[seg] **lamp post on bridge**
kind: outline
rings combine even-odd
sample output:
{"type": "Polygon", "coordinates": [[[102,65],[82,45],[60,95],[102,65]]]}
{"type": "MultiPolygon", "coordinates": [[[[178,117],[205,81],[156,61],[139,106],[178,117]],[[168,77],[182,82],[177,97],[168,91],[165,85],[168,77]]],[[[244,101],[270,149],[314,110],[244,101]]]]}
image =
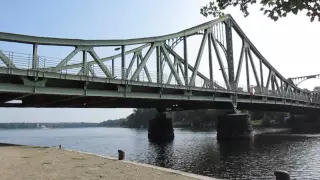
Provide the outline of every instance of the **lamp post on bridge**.
{"type": "MultiPolygon", "coordinates": [[[[112,59],[112,75],[115,76],[115,74],[114,67],[115,69],[114,64],[114,59],[112,59]]],[[[114,47],[114,51],[118,51],[122,49],[120,47],[116,47],[115,49],[114,47]]],[[[121,68],[121,70],[122,70],[122,69],[121,68]]]]}
{"type": "Polygon", "coordinates": [[[117,47],[113,50],[117,51],[121,50],[121,79],[126,79],[126,70],[125,66],[126,68],[125,61],[125,47],[123,44],[121,47],[117,47]]]}

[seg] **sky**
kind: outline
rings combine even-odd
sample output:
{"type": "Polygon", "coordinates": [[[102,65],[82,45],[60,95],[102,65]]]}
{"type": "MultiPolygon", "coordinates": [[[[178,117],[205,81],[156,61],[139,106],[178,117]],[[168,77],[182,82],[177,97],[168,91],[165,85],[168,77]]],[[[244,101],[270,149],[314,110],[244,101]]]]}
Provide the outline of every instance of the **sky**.
{"type": "MultiPolygon", "coordinates": [[[[111,1],[99,0],[88,1],[84,0],[57,0],[53,1],[33,0],[2,0],[0,15],[1,19],[0,32],[16,33],[39,36],[86,39],[121,39],[152,36],[163,35],[179,31],[212,20],[213,17],[204,18],[200,13],[200,8],[208,2],[208,0],[124,0],[111,1]]],[[[316,21],[311,23],[304,12],[296,16],[290,15],[285,19],[281,19],[275,22],[263,15],[258,5],[249,7],[250,16],[245,18],[238,8],[231,8],[226,12],[231,14],[237,23],[267,60],[285,77],[293,77],[320,73],[319,68],[319,50],[317,45],[320,40],[320,24],[316,21]]],[[[0,108],[0,122],[96,122],[125,117],[131,113],[133,109],[32,109],[0,108]]],[[[0,49],[11,51],[25,50],[17,44],[8,44],[0,42],[0,49]]],[[[310,80],[301,84],[300,87],[310,89],[320,84],[320,80],[310,80]]],[[[54,57],[62,57],[65,52],[43,49],[42,52],[54,57]]]]}

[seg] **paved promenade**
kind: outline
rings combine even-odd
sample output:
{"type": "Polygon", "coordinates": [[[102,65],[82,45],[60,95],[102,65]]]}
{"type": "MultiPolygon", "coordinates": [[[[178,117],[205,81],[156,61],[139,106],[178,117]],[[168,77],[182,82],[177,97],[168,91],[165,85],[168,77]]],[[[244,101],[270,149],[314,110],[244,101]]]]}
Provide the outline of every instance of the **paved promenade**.
{"type": "Polygon", "coordinates": [[[115,159],[100,156],[92,154],[77,152],[75,151],[63,150],[52,148],[20,146],[0,146],[0,179],[7,180],[69,180],[73,179],[82,180],[110,179],[119,180],[170,180],[188,180],[203,179],[214,180],[211,178],[182,172],[148,165],[126,161],[119,161],[115,159]]]}

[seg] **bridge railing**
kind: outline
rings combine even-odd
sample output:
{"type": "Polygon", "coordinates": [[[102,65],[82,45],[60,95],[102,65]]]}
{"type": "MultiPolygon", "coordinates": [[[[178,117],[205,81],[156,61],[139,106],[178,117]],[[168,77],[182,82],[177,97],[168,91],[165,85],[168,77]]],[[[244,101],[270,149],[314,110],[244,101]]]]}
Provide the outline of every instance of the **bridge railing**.
{"type": "MultiPolygon", "coordinates": [[[[1,61],[0,62],[0,67],[4,67],[10,69],[17,69],[44,72],[49,72],[70,75],[82,75],[82,76],[86,75],[92,77],[107,78],[105,74],[101,69],[98,64],[94,64],[90,67],[86,67],[82,66],[77,68],[70,69],[66,69],[62,68],[66,65],[61,64],[59,67],[59,63],[63,60],[61,58],[42,56],[33,57],[33,55],[31,54],[17,52],[7,51],[2,51],[9,59],[11,63],[8,66],[1,61]],[[35,57],[38,63],[35,67],[33,63],[35,57]],[[84,74],[83,69],[87,68],[87,74],[84,74]],[[52,69],[52,67],[56,67],[58,69],[52,69]]],[[[158,74],[156,71],[152,71],[145,69],[141,71],[137,79],[141,82],[149,82],[158,83],[157,80],[158,74]],[[147,73],[144,71],[146,70],[149,72],[147,73]]],[[[122,76],[122,68],[117,66],[105,65],[112,74],[114,79],[122,79],[121,74],[122,76]]],[[[162,73],[161,84],[179,85],[172,75],[166,73],[162,73]]],[[[192,86],[197,87],[205,87],[206,81],[200,77],[196,77],[195,82],[192,86]]],[[[125,74],[127,74],[127,77],[131,77],[136,69],[132,67],[128,72],[128,68],[125,68],[125,74]]],[[[224,82],[213,81],[218,85],[226,89],[224,82]]]]}

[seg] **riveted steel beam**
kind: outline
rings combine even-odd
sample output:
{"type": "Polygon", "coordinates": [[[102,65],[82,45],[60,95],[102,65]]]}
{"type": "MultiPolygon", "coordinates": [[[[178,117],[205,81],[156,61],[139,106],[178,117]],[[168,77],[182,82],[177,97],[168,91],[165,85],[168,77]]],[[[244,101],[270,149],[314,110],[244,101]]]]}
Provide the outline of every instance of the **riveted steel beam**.
{"type": "Polygon", "coordinates": [[[261,91],[261,85],[259,81],[258,75],[257,74],[257,70],[256,70],[254,62],[250,51],[250,48],[247,48],[247,50],[249,58],[251,65],[254,75],[254,76],[256,80],[257,85],[260,89],[261,91]]]}
{"type": "MultiPolygon", "coordinates": [[[[212,60],[213,62],[212,57],[212,51],[211,42],[211,38],[208,38],[208,47],[209,63],[209,69],[210,79],[210,83],[213,87],[213,80],[214,82],[213,77],[213,65],[211,64],[213,64],[212,60]]],[[[207,35],[210,37],[212,33],[212,28],[210,31],[210,34],[207,35]]]]}
{"type": "MultiPolygon", "coordinates": [[[[170,46],[165,45],[166,48],[169,53],[178,58],[179,61],[185,65],[185,63],[186,61],[173,50],[169,47],[170,46]]],[[[206,77],[206,76],[199,72],[197,72],[197,74],[200,78],[204,79],[204,80],[209,82],[210,80],[210,79],[206,77]]],[[[224,88],[219,85],[215,83],[214,82],[214,86],[218,88],[219,89],[226,89],[224,88]]],[[[192,65],[188,64],[188,69],[191,69],[189,70],[194,71],[194,67],[192,65]]]]}
{"type": "MultiPolygon", "coordinates": [[[[148,82],[152,82],[152,79],[148,70],[147,66],[144,66],[144,70],[148,80],[148,82]]],[[[140,59],[143,59],[141,52],[140,52],[138,56],[139,56],[140,59]]]]}
{"type": "Polygon", "coordinates": [[[204,35],[202,39],[202,40],[198,53],[196,61],[194,66],[194,70],[191,77],[190,82],[191,87],[193,85],[194,85],[197,72],[198,72],[198,70],[201,60],[204,49],[208,36],[208,31],[206,30],[204,35]]]}
{"type": "Polygon", "coordinates": [[[6,66],[12,68],[16,68],[16,67],[8,57],[0,50],[0,58],[6,66]]]}
{"type": "Polygon", "coordinates": [[[137,56],[137,55],[135,52],[131,60],[127,70],[126,73],[126,80],[129,76],[129,72],[130,74],[133,65],[137,56]]]}
{"type": "Polygon", "coordinates": [[[151,46],[146,54],[143,58],[142,60],[141,58],[141,62],[136,70],[130,80],[136,80],[140,73],[142,69],[146,65],[147,61],[155,48],[157,45],[154,44],[152,45],[151,46]]]}
{"type": "Polygon", "coordinates": [[[219,63],[220,69],[222,73],[222,75],[224,79],[227,89],[231,89],[230,84],[228,80],[227,74],[226,73],[225,68],[222,61],[219,50],[216,43],[215,38],[214,39],[213,35],[211,35],[212,44],[213,44],[217,58],[219,63]]]}
{"type": "Polygon", "coordinates": [[[235,86],[238,87],[239,80],[242,68],[243,57],[244,55],[245,47],[245,43],[246,42],[242,41],[242,46],[240,55],[238,65],[236,76],[235,81],[235,86]]]}
{"type": "MultiPolygon", "coordinates": [[[[69,61],[81,50],[77,47],[78,48],[76,48],[65,58],[55,67],[50,70],[54,71],[58,71],[65,70],[61,68],[66,65],[68,62],[69,61]]],[[[81,65],[83,65],[82,63],[81,65]]]]}
{"type": "Polygon", "coordinates": [[[176,80],[179,85],[182,85],[182,82],[175,69],[175,67],[172,62],[169,56],[169,54],[166,49],[162,44],[161,46],[161,50],[169,67],[170,67],[172,73],[176,80]]]}
{"type": "Polygon", "coordinates": [[[104,73],[105,74],[107,78],[113,78],[112,74],[110,72],[103,62],[100,61],[100,59],[96,53],[92,48],[89,52],[88,50],[89,53],[92,57],[96,63],[104,73]]]}

